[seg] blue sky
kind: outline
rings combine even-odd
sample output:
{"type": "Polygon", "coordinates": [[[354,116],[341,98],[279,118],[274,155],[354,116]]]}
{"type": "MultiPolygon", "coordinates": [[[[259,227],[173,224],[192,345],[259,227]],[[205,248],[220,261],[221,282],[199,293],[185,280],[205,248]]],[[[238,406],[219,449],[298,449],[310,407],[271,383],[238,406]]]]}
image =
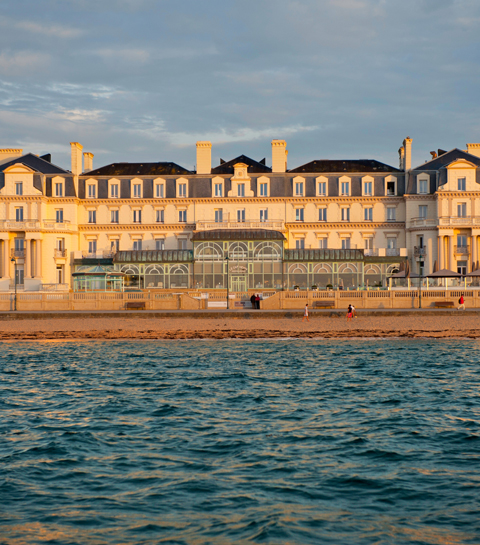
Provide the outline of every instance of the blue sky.
{"type": "Polygon", "coordinates": [[[413,165],[423,163],[434,149],[464,148],[467,142],[480,142],[480,4],[479,0],[249,0],[41,0],[2,0],[0,7],[0,147],[19,147],[39,154],[52,152],[54,162],[69,169],[69,141],[78,141],[95,155],[94,167],[117,161],[174,161],[191,170],[195,165],[195,140],[212,140],[214,165],[244,153],[258,160],[271,161],[270,141],[274,138],[287,139],[290,169],[317,158],[373,158],[398,166],[398,149],[407,135],[413,138],[413,165]]]}

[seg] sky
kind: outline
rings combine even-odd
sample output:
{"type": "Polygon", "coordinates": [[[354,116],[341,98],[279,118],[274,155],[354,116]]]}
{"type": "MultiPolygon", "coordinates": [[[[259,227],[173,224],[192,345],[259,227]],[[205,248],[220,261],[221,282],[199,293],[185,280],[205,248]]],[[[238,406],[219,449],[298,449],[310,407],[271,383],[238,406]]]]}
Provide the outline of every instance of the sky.
{"type": "Polygon", "coordinates": [[[372,158],[398,167],[398,149],[407,135],[413,139],[413,167],[431,158],[429,152],[439,148],[447,150],[480,140],[480,0],[109,0],[1,0],[0,11],[0,147],[19,147],[36,154],[51,153],[54,164],[70,169],[70,141],[79,141],[86,151],[94,153],[94,168],[113,162],[173,161],[188,169],[195,169],[195,141],[211,140],[213,166],[242,154],[271,163],[271,139],[287,140],[289,169],[316,159],[343,159],[372,158]]]}

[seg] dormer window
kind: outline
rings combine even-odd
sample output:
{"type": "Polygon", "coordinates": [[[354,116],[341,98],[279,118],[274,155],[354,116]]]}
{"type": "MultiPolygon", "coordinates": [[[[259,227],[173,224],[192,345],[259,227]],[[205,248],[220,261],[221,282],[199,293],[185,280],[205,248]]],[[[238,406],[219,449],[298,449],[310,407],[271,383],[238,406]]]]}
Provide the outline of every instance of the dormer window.
{"type": "Polygon", "coordinates": [[[142,196],[142,185],[138,183],[137,183],[133,185],[133,197],[136,198],[141,198],[142,196]]]}
{"type": "Polygon", "coordinates": [[[119,185],[117,184],[112,184],[110,187],[110,197],[113,198],[118,198],[119,196],[119,185]]]}
{"type": "Polygon", "coordinates": [[[87,192],[88,198],[96,198],[96,185],[92,184],[90,184],[86,187],[88,187],[87,192]]]}
{"type": "Polygon", "coordinates": [[[237,185],[237,189],[238,197],[244,197],[245,195],[245,185],[244,183],[240,183],[237,185]]]}
{"type": "Polygon", "coordinates": [[[15,185],[15,194],[18,196],[22,196],[23,194],[23,182],[16,182],[15,185]]]}
{"type": "Polygon", "coordinates": [[[155,197],[158,198],[164,198],[165,192],[165,185],[162,183],[157,183],[159,184],[155,184],[155,197]]]}
{"type": "Polygon", "coordinates": [[[427,194],[428,192],[428,182],[426,179],[422,179],[418,181],[418,193],[421,194],[427,194]]]}
{"type": "Polygon", "coordinates": [[[386,192],[387,196],[395,196],[396,194],[396,186],[395,182],[391,181],[388,181],[386,185],[386,192]]]}
{"type": "Polygon", "coordinates": [[[179,183],[178,186],[178,197],[186,197],[187,193],[187,184],[185,183],[179,183]]]}
{"type": "Polygon", "coordinates": [[[296,182],[295,185],[295,195],[298,196],[303,196],[304,194],[304,186],[303,182],[296,182]]]}
{"type": "Polygon", "coordinates": [[[349,196],[350,194],[350,183],[348,182],[342,182],[341,185],[341,195],[344,196],[349,196]]]}
{"type": "Polygon", "coordinates": [[[63,197],[63,184],[61,183],[55,183],[55,196],[58,197],[63,197]]]}
{"type": "Polygon", "coordinates": [[[216,183],[214,186],[214,191],[215,197],[222,197],[223,195],[223,184],[221,183],[216,183]]]}
{"type": "Polygon", "coordinates": [[[458,178],[458,191],[466,191],[466,178],[464,177],[462,178],[458,178]]]}

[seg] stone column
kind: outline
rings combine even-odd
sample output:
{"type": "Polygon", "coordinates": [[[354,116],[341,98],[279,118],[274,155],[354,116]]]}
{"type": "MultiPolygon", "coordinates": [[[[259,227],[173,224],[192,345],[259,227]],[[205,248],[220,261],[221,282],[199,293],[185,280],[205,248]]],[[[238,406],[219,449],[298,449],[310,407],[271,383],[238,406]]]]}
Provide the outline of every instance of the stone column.
{"type": "Polygon", "coordinates": [[[454,238],[453,234],[448,236],[449,242],[449,263],[448,267],[450,270],[454,270],[455,265],[454,264],[454,238]]]}
{"type": "Polygon", "coordinates": [[[476,234],[472,234],[471,241],[471,246],[472,252],[471,257],[472,267],[472,271],[474,270],[476,265],[476,261],[478,260],[478,243],[477,236],[476,234]]]}
{"type": "Polygon", "coordinates": [[[41,240],[36,240],[35,249],[35,256],[36,262],[35,273],[36,277],[41,279],[42,275],[41,258],[41,240]]]}
{"type": "Polygon", "coordinates": [[[9,278],[10,278],[10,257],[9,252],[10,254],[9,247],[9,239],[5,239],[4,242],[4,249],[3,247],[4,253],[3,252],[4,258],[4,268],[5,272],[4,277],[9,278]]]}
{"type": "Polygon", "coordinates": [[[438,268],[439,270],[444,268],[444,237],[442,236],[438,236],[438,268]]]}
{"type": "Polygon", "coordinates": [[[26,238],[25,243],[25,250],[24,271],[24,277],[27,278],[31,278],[31,240],[26,238]]]}

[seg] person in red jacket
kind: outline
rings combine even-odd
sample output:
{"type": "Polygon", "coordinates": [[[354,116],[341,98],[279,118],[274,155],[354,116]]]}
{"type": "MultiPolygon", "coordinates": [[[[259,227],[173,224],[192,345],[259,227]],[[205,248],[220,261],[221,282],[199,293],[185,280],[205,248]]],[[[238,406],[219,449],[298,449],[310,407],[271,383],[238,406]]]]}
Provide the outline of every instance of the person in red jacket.
{"type": "Polygon", "coordinates": [[[463,294],[461,294],[459,301],[459,305],[458,310],[463,309],[461,310],[465,310],[465,304],[463,294]]]}

